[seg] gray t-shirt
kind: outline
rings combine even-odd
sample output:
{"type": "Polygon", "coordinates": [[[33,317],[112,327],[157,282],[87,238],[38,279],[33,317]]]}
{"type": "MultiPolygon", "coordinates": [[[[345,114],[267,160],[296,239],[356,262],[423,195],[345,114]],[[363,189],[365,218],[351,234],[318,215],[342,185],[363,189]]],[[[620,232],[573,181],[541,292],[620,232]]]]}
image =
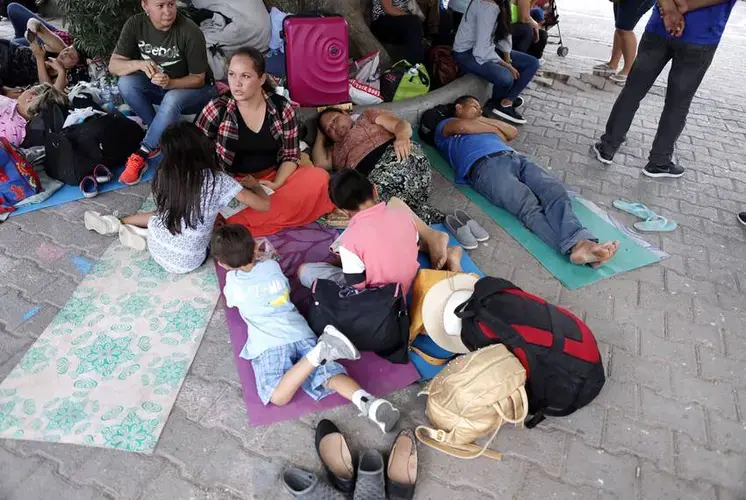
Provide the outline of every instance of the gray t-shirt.
{"type": "Polygon", "coordinates": [[[182,78],[192,74],[206,73],[206,82],[211,81],[211,73],[208,65],[205,38],[201,30],[195,23],[179,13],[171,28],[167,31],[161,31],[155,28],[144,12],[131,17],[125,24],[122,30],[114,53],[128,58],[132,60],[152,60],[162,67],[170,79],[182,78]]]}
{"type": "MultiPolygon", "coordinates": [[[[495,28],[500,9],[496,3],[486,0],[473,0],[467,8],[458,29],[453,45],[453,52],[461,52],[472,51],[472,55],[479,64],[484,64],[488,62],[496,62],[502,58],[497,54],[494,40],[495,28]]],[[[498,42],[497,48],[504,52],[509,53],[512,48],[512,38],[509,36],[498,42]]]]}
{"type": "Polygon", "coordinates": [[[189,272],[197,268],[205,261],[207,249],[210,241],[214,224],[219,211],[230,203],[233,198],[244,188],[230,176],[222,172],[218,172],[213,177],[208,175],[203,183],[202,198],[202,207],[203,222],[197,224],[196,228],[187,228],[182,221],[182,232],[173,236],[165,226],[161,216],[157,213],[152,217],[148,225],[148,249],[152,258],[165,269],[169,272],[180,274],[189,272]]]}

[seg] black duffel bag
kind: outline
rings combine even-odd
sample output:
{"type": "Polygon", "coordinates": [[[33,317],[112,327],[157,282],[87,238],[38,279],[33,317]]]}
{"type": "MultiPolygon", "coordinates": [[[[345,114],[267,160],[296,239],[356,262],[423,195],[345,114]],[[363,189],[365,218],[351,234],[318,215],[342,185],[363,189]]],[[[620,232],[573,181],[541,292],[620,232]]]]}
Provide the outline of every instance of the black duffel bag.
{"type": "Polygon", "coordinates": [[[78,185],[84,177],[92,174],[95,166],[102,164],[113,170],[123,164],[131,153],[137,150],[145,134],[137,123],[118,112],[114,112],[101,115],[94,115],[78,124],[66,127],[57,132],[48,133],[45,142],[46,157],[45,162],[45,170],[49,176],[69,185],[78,185]]]}
{"type": "Polygon", "coordinates": [[[332,325],[342,332],[361,351],[372,351],[393,363],[404,364],[408,362],[409,317],[400,286],[395,284],[361,290],[339,285],[335,282],[319,278],[314,284],[312,291],[312,300],[308,318],[309,325],[317,335],[321,335],[326,325],[332,325]]]}

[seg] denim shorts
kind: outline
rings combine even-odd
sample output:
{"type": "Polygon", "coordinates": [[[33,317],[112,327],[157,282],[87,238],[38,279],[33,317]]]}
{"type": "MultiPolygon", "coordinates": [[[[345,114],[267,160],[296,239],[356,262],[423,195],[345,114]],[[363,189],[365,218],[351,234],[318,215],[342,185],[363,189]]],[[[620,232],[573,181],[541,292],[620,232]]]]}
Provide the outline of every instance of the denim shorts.
{"type": "MultiPolygon", "coordinates": [[[[254,371],[257,392],[264,405],[269,404],[273,393],[283,376],[291,367],[305,356],[309,351],[315,347],[317,342],[315,338],[308,338],[288,344],[271,348],[251,360],[252,367],[254,371]]],[[[333,361],[329,361],[315,370],[303,383],[301,388],[316,402],[334,392],[323,386],[333,375],[346,374],[345,367],[333,361]]]]}
{"type": "Polygon", "coordinates": [[[625,31],[633,31],[635,27],[643,15],[649,11],[655,3],[655,0],[619,0],[614,2],[614,8],[615,28],[625,31]]]}

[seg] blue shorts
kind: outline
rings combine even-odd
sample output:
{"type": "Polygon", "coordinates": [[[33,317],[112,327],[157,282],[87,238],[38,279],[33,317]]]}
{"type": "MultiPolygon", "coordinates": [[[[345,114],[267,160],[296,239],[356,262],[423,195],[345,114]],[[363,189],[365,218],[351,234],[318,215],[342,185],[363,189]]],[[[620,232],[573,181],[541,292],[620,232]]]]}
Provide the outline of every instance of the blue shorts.
{"type": "MultiPolygon", "coordinates": [[[[315,338],[309,338],[292,343],[268,349],[251,361],[255,376],[257,392],[264,405],[269,404],[272,394],[283,376],[291,367],[305,356],[309,351],[315,347],[317,342],[315,338]]],[[[347,373],[344,367],[338,363],[331,361],[317,368],[304,382],[301,387],[315,402],[335,392],[324,387],[324,383],[334,375],[347,373]]]]}
{"type": "Polygon", "coordinates": [[[656,0],[619,0],[614,3],[614,9],[615,27],[620,30],[627,31],[633,31],[635,27],[643,15],[651,9],[656,0]]]}

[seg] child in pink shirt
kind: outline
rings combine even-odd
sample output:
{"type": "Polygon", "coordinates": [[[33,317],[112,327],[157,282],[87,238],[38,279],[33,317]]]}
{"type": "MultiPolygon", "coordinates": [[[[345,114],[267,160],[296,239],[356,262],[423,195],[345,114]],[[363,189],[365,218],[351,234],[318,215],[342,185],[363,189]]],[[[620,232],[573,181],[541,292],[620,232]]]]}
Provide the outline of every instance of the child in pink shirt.
{"type": "MultiPolygon", "coordinates": [[[[316,279],[328,279],[343,285],[354,286],[358,288],[377,287],[393,283],[400,284],[405,295],[409,290],[418,270],[419,235],[412,213],[403,203],[395,198],[387,204],[379,201],[376,187],[361,173],[352,169],[345,169],[333,176],[330,182],[330,197],[335,205],[350,216],[350,223],[341,237],[339,252],[341,267],[326,263],[312,263],[301,266],[299,276],[301,283],[310,288],[316,279]]],[[[448,248],[447,267],[459,266],[454,271],[460,270],[460,248],[448,248]]]]}

